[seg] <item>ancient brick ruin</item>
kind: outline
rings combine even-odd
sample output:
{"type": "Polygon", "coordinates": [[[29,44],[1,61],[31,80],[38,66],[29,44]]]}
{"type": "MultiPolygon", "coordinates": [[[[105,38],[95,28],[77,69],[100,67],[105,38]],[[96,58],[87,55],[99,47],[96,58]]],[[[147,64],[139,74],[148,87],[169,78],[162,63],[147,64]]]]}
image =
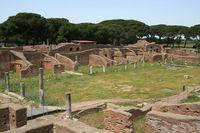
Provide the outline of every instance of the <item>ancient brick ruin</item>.
{"type": "Polygon", "coordinates": [[[185,133],[196,133],[200,132],[200,103],[192,103],[188,104],[180,104],[164,105],[161,107],[160,111],[152,111],[148,113],[146,117],[145,130],[146,133],[159,133],[161,132],[166,133],[170,132],[185,133]]]}
{"type": "Polygon", "coordinates": [[[199,62],[200,57],[195,50],[185,49],[177,49],[163,48],[160,44],[150,43],[144,40],[139,40],[136,44],[132,44],[127,46],[119,47],[101,45],[97,45],[95,41],[80,41],[76,40],[69,43],[64,43],[56,45],[46,45],[24,46],[12,48],[0,48],[0,57],[1,61],[0,66],[0,70],[1,76],[3,72],[9,71],[13,71],[20,72],[22,77],[25,76],[29,76],[36,75],[40,67],[44,68],[51,71],[56,74],[56,73],[60,73],[66,70],[74,71],[78,69],[78,64],[97,66],[103,66],[105,67],[113,65],[119,65],[129,63],[143,62],[147,61],[151,61],[155,62],[156,61],[179,60],[183,60],[189,62],[199,62]]]}
{"type": "Polygon", "coordinates": [[[19,105],[13,104],[6,104],[4,105],[0,105],[0,132],[1,132],[17,128],[21,127],[27,124],[27,118],[26,114],[27,109],[24,107],[19,105]]]}

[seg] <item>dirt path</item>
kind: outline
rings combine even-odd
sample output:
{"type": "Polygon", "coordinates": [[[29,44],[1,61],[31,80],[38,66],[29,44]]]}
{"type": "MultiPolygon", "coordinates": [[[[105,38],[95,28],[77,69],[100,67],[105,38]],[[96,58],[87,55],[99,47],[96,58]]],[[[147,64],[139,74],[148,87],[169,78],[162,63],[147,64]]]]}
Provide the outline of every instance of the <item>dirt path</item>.
{"type": "Polygon", "coordinates": [[[75,110],[82,110],[80,109],[85,108],[91,106],[97,106],[102,105],[106,103],[116,103],[125,102],[129,102],[142,101],[139,99],[104,99],[106,100],[101,100],[87,101],[83,102],[75,103],[72,104],[72,109],[75,110]]]}
{"type": "Polygon", "coordinates": [[[177,103],[184,99],[186,99],[192,91],[193,91],[200,88],[200,86],[193,86],[191,87],[186,87],[188,88],[184,91],[176,95],[165,98],[164,97],[161,101],[163,102],[172,103],[177,103]]]}
{"type": "Polygon", "coordinates": [[[174,104],[178,103],[182,100],[187,98],[192,91],[200,89],[200,86],[189,86],[191,87],[186,87],[188,88],[184,91],[180,93],[179,94],[164,98],[162,100],[155,103],[151,104],[152,108],[152,110],[160,110],[161,106],[165,104],[174,104]]]}

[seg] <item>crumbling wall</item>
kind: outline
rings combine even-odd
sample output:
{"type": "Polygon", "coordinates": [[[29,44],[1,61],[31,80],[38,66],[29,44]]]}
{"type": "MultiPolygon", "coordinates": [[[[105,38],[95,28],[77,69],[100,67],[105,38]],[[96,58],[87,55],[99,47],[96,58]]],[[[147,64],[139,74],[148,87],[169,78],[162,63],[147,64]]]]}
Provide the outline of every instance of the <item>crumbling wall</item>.
{"type": "Polygon", "coordinates": [[[152,111],[148,113],[146,117],[145,128],[145,133],[174,133],[172,132],[181,133],[199,133],[200,131],[200,118],[198,117],[194,117],[190,116],[182,115],[171,113],[165,113],[156,111],[152,111]]]}
{"type": "Polygon", "coordinates": [[[126,61],[125,57],[124,57],[122,52],[118,50],[116,52],[115,50],[113,56],[114,58],[113,59],[117,62],[116,65],[119,65],[127,63],[126,62],[126,61]]]}
{"type": "Polygon", "coordinates": [[[34,76],[38,75],[38,68],[33,65],[30,65],[25,68],[20,70],[21,77],[25,77],[34,76]]]}
{"type": "Polygon", "coordinates": [[[32,51],[33,52],[28,51],[30,52],[23,52],[24,55],[28,61],[36,67],[38,68],[42,67],[42,61],[43,61],[45,56],[41,53],[40,52],[36,52],[32,51]]]}
{"type": "Polygon", "coordinates": [[[104,110],[104,121],[105,129],[110,130],[112,132],[117,133],[122,132],[129,133],[133,133],[134,131],[133,125],[132,123],[133,119],[132,121],[132,115],[130,113],[115,109],[108,109],[104,110]]]}
{"type": "Polygon", "coordinates": [[[74,62],[69,58],[67,57],[57,53],[55,56],[56,59],[61,62],[64,67],[66,70],[75,71],[75,62],[74,62]]]}
{"type": "Polygon", "coordinates": [[[9,121],[10,125],[10,129],[17,128],[23,126],[27,124],[27,115],[26,117],[27,113],[27,109],[26,108],[19,105],[11,104],[13,105],[9,105],[9,117],[10,123],[9,121]]]}
{"type": "Polygon", "coordinates": [[[187,115],[194,116],[199,116],[200,118],[200,102],[198,103],[194,103],[178,104],[171,104],[163,105],[160,110],[163,112],[169,112],[177,114],[187,115]]]}
{"type": "Polygon", "coordinates": [[[107,67],[109,65],[107,61],[105,61],[107,60],[102,57],[98,55],[92,54],[90,54],[89,57],[89,64],[93,66],[103,66],[107,67]]]}
{"type": "Polygon", "coordinates": [[[0,51],[0,72],[3,72],[11,70],[10,69],[10,55],[9,51],[0,51]]]}
{"type": "Polygon", "coordinates": [[[153,54],[150,60],[150,61],[154,62],[163,61],[163,57],[162,54],[153,54]]]}
{"type": "Polygon", "coordinates": [[[103,48],[99,49],[99,51],[98,55],[99,55],[103,57],[109,58],[109,59],[113,60],[113,54],[114,52],[112,48],[103,48]]]}
{"type": "Polygon", "coordinates": [[[98,54],[97,49],[90,49],[92,50],[87,50],[79,52],[65,53],[61,55],[63,55],[69,58],[73,61],[75,61],[76,57],[77,57],[79,63],[84,65],[88,65],[89,63],[89,55],[92,54],[97,54],[97,52],[98,54]]]}
{"type": "Polygon", "coordinates": [[[192,62],[196,63],[199,63],[200,61],[200,57],[196,56],[185,56],[172,54],[170,55],[172,58],[172,60],[185,61],[194,63],[192,62]]]}
{"type": "Polygon", "coordinates": [[[64,71],[64,66],[55,58],[46,54],[44,54],[45,57],[43,61],[43,68],[48,70],[52,70],[54,74],[60,73],[64,71]]]}

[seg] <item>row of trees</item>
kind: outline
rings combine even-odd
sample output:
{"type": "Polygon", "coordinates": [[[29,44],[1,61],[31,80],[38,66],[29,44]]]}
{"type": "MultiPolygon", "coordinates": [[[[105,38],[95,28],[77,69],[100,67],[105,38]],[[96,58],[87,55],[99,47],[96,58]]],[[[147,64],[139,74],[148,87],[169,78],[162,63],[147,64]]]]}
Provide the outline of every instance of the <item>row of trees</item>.
{"type": "Polygon", "coordinates": [[[158,43],[164,43],[173,46],[174,43],[180,44],[184,40],[186,47],[187,41],[191,39],[196,40],[200,40],[200,25],[196,25],[191,27],[181,26],[161,25],[157,25],[149,26],[144,23],[138,21],[132,20],[120,20],[122,19],[114,20],[108,20],[97,24],[87,23],[76,24],[70,23],[67,19],[61,18],[53,18],[47,19],[38,14],[30,13],[20,13],[15,16],[9,17],[8,20],[0,24],[0,41],[4,43],[13,43],[19,45],[41,44],[45,42],[47,43],[54,44],[78,39],[85,40],[95,40],[99,43],[106,44],[120,45],[122,44],[135,43],[139,39],[145,38],[150,41],[154,41],[158,43]]]}

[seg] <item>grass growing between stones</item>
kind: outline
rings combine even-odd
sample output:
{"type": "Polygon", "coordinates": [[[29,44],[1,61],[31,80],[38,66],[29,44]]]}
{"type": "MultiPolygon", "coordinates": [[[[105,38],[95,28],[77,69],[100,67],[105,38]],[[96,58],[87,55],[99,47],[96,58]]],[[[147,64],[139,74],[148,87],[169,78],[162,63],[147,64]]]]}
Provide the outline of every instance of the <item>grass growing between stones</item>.
{"type": "MultiPolygon", "coordinates": [[[[45,89],[45,100],[47,105],[65,105],[65,94],[68,90],[72,92],[72,101],[75,102],[100,99],[123,98],[128,98],[133,99],[138,98],[152,101],[156,101],[164,97],[170,96],[178,93],[182,91],[182,85],[193,85],[200,84],[200,67],[187,68],[185,67],[176,67],[178,68],[162,66],[157,63],[152,64],[147,62],[144,66],[138,63],[137,68],[134,69],[133,65],[128,65],[127,69],[123,66],[113,66],[108,68],[105,73],[102,72],[102,68],[94,67],[94,75],[88,75],[89,70],[89,66],[82,66],[79,68],[79,72],[83,73],[83,76],[77,76],[65,74],[59,74],[55,75],[48,71],[45,71],[44,79],[45,89]],[[193,78],[188,79],[184,79],[184,75],[189,75],[193,78]]],[[[33,100],[38,103],[38,76],[33,77],[25,78],[21,79],[25,83],[26,89],[26,95],[28,100],[33,100]]],[[[10,73],[11,91],[19,93],[19,74],[14,73],[10,73]]],[[[2,78],[1,83],[5,82],[2,78]]],[[[1,91],[3,91],[3,86],[2,84],[1,91]]]]}
{"type": "Polygon", "coordinates": [[[144,128],[145,124],[145,116],[141,116],[143,117],[138,117],[138,118],[134,120],[133,125],[136,133],[145,133],[145,129],[144,131],[145,127],[144,128]]]}

